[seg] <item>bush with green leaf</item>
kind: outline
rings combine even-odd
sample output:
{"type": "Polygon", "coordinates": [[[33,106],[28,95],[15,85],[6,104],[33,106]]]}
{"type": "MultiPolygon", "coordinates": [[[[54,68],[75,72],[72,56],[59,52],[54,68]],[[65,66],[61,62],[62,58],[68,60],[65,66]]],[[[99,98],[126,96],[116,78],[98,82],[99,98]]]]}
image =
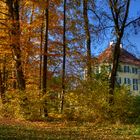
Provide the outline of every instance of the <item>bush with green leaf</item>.
{"type": "Polygon", "coordinates": [[[98,122],[103,121],[116,122],[120,121],[121,122],[128,122],[133,111],[134,113],[134,96],[132,96],[127,88],[123,86],[121,87],[116,87],[114,95],[114,104],[110,105],[109,102],[110,95],[109,94],[109,86],[108,79],[103,79],[107,76],[104,77],[102,74],[102,78],[95,79],[94,78],[92,82],[85,81],[84,80],[80,86],[79,86],[74,90],[66,94],[66,104],[65,108],[66,108],[65,112],[67,116],[68,119],[79,120],[98,122]],[[129,109],[132,108],[133,108],[133,109],[129,109]]]}

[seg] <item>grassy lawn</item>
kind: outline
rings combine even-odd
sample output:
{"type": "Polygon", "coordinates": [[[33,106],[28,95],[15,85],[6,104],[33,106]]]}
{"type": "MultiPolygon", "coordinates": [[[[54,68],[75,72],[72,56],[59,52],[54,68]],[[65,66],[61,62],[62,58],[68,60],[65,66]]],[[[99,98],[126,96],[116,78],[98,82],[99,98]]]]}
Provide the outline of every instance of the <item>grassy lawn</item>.
{"type": "Polygon", "coordinates": [[[56,139],[63,140],[112,140],[136,140],[140,140],[140,126],[128,125],[106,125],[100,124],[86,123],[66,122],[31,122],[27,121],[9,120],[4,119],[0,120],[0,140],[58,140],[56,139]]]}

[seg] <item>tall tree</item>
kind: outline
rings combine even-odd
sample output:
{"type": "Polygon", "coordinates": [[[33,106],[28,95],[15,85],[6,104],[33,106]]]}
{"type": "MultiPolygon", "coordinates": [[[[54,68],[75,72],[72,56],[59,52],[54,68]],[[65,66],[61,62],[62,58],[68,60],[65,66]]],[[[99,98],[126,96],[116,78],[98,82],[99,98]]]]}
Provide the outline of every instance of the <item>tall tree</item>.
{"type": "Polygon", "coordinates": [[[92,72],[91,61],[91,40],[89,28],[89,24],[88,13],[88,0],[83,0],[83,10],[84,24],[86,38],[86,42],[87,56],[87,76],[88,80],[91,80],[92,76],[92,72]]]}
{"type": "Polygon", "coordinates": [[[5,97],[6,85],[6,78],[7,80],[6,73],[6,54],[2,60],[1,58],[2,64],[2,71],[0,68],[0,93],[3,105],[4,104],[6,103],[6,97],[5,99],[6,95],[5,97]]]}
{"type": "Polygon", "coordinates": [[[62,73],[62,98],[61,109],[61,113],[62,113],[64,105],[64,101],[65,89],[65,81],[66,67],[66,0],[64,0],[63,9],[64,10],[63,13],[63,58],[62,73]]]}
{"type": "Polygon", "coordinates": [[[21,90],[25,90],[25,79],[23,71],[22,62],[22,55],[20,41],[20,33],[21,35],[20,28],[20,19],[19,15],[20,5],[19,6],[20,0],[6,0],[7,8],[8,6],[8,12],[10,21],[11,25],[10,23],[10,28],[9,30],[11,39],[11,43],[10,45],[14,55],[14,58],[16,67],[16,71],[18,84],[18,88],[21,90]]]}
{"type": "MultiPolygon", "coordinates": [[[[44,29],[44,18],[42,19],[42,23],[41,23],[41,32],[40,32],[40,69],[39,69],[39,78],[40,80],[39,80],[39,89],[41,90],[42,89],[42,48],[43,48],[43,38],[44,36],[43,36],[43,29],[44,29]]],[[[44,10],[42,14],[44,15],[44,10]]],[[[44,16],[43,16],[44,17],[44,16]]]]}
{"type": "MultiPolygon", "coordinates": [[[[45,17],[46,23],[45,21],[46,25],[45,37],[45,41],[44,51],[43,64],[43,82],[42,80],[43,84],[42,82],[43,93],[45,96],[47,89],[47,81],[48,77],[47,79],[48,65],[48,37],[49,23],[49,0],[46,1],[47,7],[45,11],[45,17]]],[[[45,101],[45,103],[44,107],[45,105],[44,110],[45,116],[47,116],[47,111],[46,104],[47,106],[47,101],[45,101]]]]}
{"type": "Polygon", "coordinates": [[[130,2],[130,0],[122,0],[124,1],[120,0],[109,0],[109,4],[111,11],[113,19],[115,31],[116,42],[114,47],[113,54],[113,67],[111,72],[110,85],[110,95],[112,95],[112,97],[110,99],[110,103],[113,103],[113,98],[115,85],[117,70],[119,61],[120,53],[120,46],[124,33],[126,25],[129,12],[130,2]]]}

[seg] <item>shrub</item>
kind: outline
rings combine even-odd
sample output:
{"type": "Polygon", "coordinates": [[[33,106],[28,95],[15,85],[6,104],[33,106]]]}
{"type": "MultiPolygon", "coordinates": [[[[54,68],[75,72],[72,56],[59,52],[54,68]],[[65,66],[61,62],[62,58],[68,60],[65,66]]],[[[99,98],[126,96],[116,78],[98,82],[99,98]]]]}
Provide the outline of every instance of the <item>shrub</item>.
{"type": "Polygon", "coordinates": [[[23,118],[22,114],[21,113],[20,103],[19,96],[20,98],[18,91],[14,90],[16,91],[9,91],[4,94],[6,95],[5,98],[6,103],[2,105],[2,104],[1,102],[1,107],[0,114],[2,117],[15,118],[23,118]]]}
{"type": "Polygon", "coordinates": [[[99,81],[95,80],[91,83],[92,82],[89,83],[85,81],[81,86],[77,87],[77,89],[72,91],[66,95],[66,108],[65,112],[67,116],[68,119],[77,120],[98,122],[103,121],[116,122],[120,121],[121,122],[128,122],[131,114],[132,114],[132,109],[129,108],[133,108],[134,97],[133,96],[129,94],[129,92],[127,88],[122,86],[123,87],[118,87],[115,89],[114,98],[114,104],[112,105],[109,104],[109,90],[108,81],[105,80],[103,81],[99,79],[97,80],[99,81]]]}

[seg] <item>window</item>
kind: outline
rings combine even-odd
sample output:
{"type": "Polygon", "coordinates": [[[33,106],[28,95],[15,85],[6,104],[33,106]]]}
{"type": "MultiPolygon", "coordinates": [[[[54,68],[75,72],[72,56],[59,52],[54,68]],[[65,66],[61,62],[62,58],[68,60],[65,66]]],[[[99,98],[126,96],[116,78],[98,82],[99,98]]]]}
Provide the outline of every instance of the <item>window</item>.
{"type": "Polygon", "coordinates": [[[117,77],[117,82],[120,86],[121,82],[121,77],[117,77]]]}
{"type": "Polygon", "coordinates": [[[132,69],[132,73],[137,74],[138,73],[138,69],[133,67],[132,69]]]}
{"type": "Polygon", "coordinates": [[[131,79],[129,78],[124,78],[124,84],[130,85],[131,83],[131,79]]]}
{"type": "Polygon", "coordinates": [[[124,66],[124,72],[130,72],[129,66],[124,66]]]}
{"type": "Polygon", "coordinates": [[[118,65],[118,72],[123,72],[122,66],[120,65],[118,65]]]}
{"type": "Polygon", "coordinates": [[[138,79],[133,79],[133,90],[138,90],[138,79]]]}

